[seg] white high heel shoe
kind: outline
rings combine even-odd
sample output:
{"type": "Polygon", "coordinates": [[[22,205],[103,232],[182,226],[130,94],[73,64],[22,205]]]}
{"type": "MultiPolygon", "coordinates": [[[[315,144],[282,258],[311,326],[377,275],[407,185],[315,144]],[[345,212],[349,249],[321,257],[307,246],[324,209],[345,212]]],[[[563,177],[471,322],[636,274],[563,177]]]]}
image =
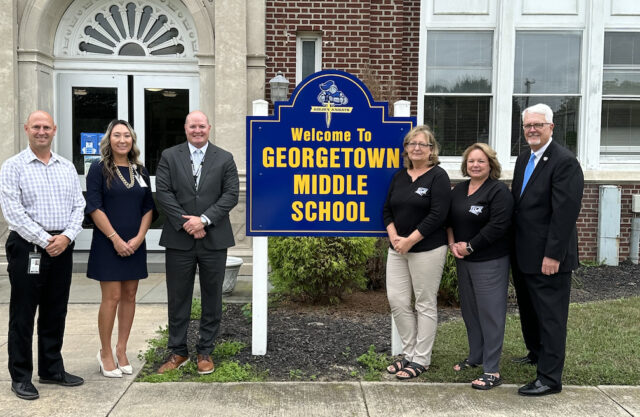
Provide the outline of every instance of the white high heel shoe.
{"type": "Polygon", "coordinates": [[[121,366],[118,361],[117,356],[118,355],[114,355],[114,359],[117,367],[121,372],[122,374],[131,375],[133,374],[133,369],[131,365],[132,364],[121,366]]]}
{"type": "Polygon", "coordinates": [[[104,377],[111,378],[122,378],[122,371],[118,368],[115,369],[110,371],[105,370],[104,367],[101,357],[101,350],[99,350],[97,354],[97,358],[99,365],[99,369],[101,373],[104,377]]]}

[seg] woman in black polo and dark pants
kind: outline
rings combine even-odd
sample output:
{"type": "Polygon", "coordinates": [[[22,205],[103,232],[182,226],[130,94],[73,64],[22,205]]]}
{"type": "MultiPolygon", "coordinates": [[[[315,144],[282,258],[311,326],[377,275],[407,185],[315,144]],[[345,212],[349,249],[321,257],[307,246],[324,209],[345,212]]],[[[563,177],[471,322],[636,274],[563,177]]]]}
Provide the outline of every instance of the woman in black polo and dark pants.
{"type": "Polygon", "coordinates": [[[471,383],[473,388],[488,390],[502,383],[499,366],[504,334],[509,274],[509,231],[513,207],[513,199],[507,186],[499,180],[501,169],[494,150],[484,143],[475,143],[465,150],[461,167],[462,174],[471,178],[458,184],[453,190],[447,231],[449,247],[456,258],[461,309],[467,331],[469,346],[469,356],[454,366],[455,372],[482,365],[485,373],[471,383]]]}

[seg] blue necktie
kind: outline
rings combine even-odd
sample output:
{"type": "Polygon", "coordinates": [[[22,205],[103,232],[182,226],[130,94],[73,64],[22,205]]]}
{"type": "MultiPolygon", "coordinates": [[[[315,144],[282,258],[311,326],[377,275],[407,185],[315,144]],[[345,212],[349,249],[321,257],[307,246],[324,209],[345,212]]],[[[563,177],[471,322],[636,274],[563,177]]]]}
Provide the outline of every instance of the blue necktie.
{"type": "Polygon", "coordinates": [[[201,170],[201,165],[203,157],[203,153],[201,149],[196,149],[193,153],[192,155],[193,173],[195,183],[197,188],[199,182],[199,178],[201,170]]]}
{"type": "Polygon", "coordinates": [[[528,162],[527,166],[526,166],[520,195],[521,193],[521,196],[528,182],[535,167],[535,153],[532,153],[528,162]]]}
{"type": "Polygon", "coordinates": [[[202,151],[203,150],[197,149],[193,152],[192,158],[193,156],[193,164],[195,169],[197,169],[201,163],[203,154],[202,151]]]}

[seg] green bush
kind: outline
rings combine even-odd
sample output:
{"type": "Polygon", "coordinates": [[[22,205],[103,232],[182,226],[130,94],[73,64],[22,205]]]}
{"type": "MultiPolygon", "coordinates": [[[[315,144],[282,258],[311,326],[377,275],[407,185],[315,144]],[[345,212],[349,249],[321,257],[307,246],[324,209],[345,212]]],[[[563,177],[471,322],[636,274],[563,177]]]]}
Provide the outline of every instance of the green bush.
{"type": "Polygon", "coordinates": [[[389,245],[389,240],[386,238],[375,238],[375,249],[373,254],[367,261],[366,267],[367,289],[373,290],[386,289],[386,262],[389,245]]]}
{"type": "Polygon", "coordinates": [[[270,280],[276,292],[296,298],[308,299],[313,302],[335,304],[339,302],[344,294],[350,292],[354,289],[364,289],[366,285],[365,268],[367,261],[374,253],[375,239],[371,238],[309,237],[275,237],[269,239],[269,259],[272,269],[270,280]]]}
{"type": "Polygon", "coordinates": [[[454,255],[448,251],[438,294],[439,302],[448,305],[455,306],[459,306],[458,280],[456,263],[454,255]]]}

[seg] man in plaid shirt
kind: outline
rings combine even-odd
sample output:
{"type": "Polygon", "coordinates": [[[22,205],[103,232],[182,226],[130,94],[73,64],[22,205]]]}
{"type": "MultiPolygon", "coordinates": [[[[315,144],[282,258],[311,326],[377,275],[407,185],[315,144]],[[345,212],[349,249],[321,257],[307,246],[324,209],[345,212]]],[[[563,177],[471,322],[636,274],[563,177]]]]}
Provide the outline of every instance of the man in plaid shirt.
{"type": "Polygon", "coordinates": [[[81,230],[85,204],[75,168],[72,163],[51,151],[51,144],[56,132],[56,127],[51,116],[42,110],[30,114],[24,126],[30,145],[23,151],[7,160],[0,170],[0,204],[10,231],[6,244],[9,278],[11,286],[8,344],[8,365],[12,380],[12,391],[20,398],[30,400],[38,398],[39,393],[31,381],[33,369],[32,346],[35,312],[39,306],[38,327],[38,372],[41,384],[56,384],[64,386],[77,386],[84,382],[82,378],[70,374],[65,371],[61,354],[72,270],[73,241],[81,230]]]}

